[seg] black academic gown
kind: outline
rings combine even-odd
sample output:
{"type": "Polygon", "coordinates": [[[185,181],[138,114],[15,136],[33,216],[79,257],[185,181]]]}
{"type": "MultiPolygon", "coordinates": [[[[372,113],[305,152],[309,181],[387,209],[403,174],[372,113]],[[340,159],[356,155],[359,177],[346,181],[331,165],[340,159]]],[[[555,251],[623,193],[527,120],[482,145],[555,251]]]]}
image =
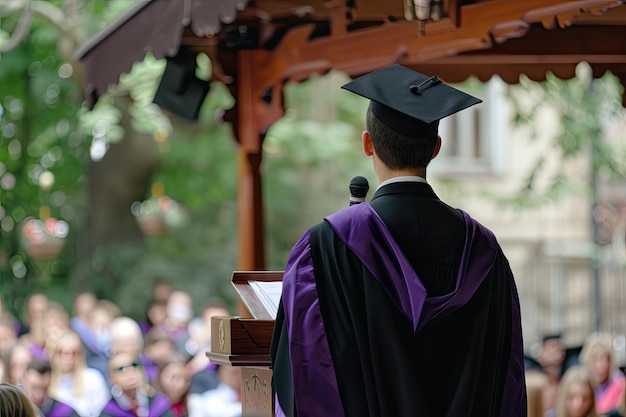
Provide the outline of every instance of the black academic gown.
{"type": "Polygon", "coordinates": [[[278,400],[277,415],[296,416],[400,417],[431,416],[519,417],[526,415],[521,332],[518,298],[509,265],[492,233],[465,214],[442,203],[427,184],[410,182],[385,185],[376,192],[370,206],[362,204],[335,214],[306,232],[293,250],[285,270],[284,288],[272,345],[273,381],[278,400]]]}

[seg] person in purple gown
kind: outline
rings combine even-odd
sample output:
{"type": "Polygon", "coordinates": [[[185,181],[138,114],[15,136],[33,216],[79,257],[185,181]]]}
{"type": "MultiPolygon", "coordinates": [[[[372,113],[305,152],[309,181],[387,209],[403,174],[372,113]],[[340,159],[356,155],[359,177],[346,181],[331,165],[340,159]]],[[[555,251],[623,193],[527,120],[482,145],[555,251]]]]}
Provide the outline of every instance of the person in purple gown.
{"type": "Polygon", "coordinates": [[[442,140],[438,133],[439,120],[481,101],[439,81],[398,64],[360,77],[343,87],[371,100],[362,137],[364,154],[372,158],[379,184],[370,203],[364,202],[337,212],[306,231],[292,249],[284,272],[282,297],[276,320],[271,350],[276,416],[393,417],[459,417],[526,417],[526,399],[519,300],[510,266],[493,233],[466,213],[441,201],[427,181],[426,166],[439,152],[442,140]]]}
{"type": "Polygon", "coordinates": [[[111,387],[111,398],[105,406],[100,417],[174,417],[171,411],[171,404],[168,398],[163,393],[158,393],[148,384],[143,367],[138,357],[127,353],[115,354],[109,358],[108,376],[111,387]]]}

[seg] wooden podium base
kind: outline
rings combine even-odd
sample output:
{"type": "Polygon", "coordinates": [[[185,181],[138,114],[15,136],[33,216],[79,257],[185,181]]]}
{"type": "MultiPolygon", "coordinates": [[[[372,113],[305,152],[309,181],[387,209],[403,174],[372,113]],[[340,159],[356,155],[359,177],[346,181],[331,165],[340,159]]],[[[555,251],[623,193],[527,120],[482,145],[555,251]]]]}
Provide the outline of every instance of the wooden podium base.
{"type": "Polygon", "coordinates": [[[272,371],[267,369],[242,367],[242,404],[243,416],[266,417],[274,417],[273,396],[271,386],[272,371]]]}

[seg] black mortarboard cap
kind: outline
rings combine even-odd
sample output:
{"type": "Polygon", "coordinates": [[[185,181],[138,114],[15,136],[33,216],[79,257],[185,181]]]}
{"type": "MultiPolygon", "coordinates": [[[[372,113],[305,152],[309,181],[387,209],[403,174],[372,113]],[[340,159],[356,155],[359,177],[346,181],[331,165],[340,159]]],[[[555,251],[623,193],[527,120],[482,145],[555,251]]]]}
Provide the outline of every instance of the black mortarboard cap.
{"type": "Polygon", "coordinates": [[[481,100],[444,83],[435,76],[429,77],[401,65],[395,64],[360,77],[341,87],[371,100],[370,107],[377,118],[387,126],[397,132],[410,137],[425,137],[436,136],[438,129],[439,120],[481,102],[481,100]]]}

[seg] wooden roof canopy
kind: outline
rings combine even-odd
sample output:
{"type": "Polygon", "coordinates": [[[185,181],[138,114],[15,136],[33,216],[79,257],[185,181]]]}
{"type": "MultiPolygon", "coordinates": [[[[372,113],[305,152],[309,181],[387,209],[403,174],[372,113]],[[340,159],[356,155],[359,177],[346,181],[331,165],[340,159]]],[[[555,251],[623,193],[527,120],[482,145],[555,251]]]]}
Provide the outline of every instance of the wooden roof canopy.
{"type": "Polygon", "coordinates": [[[626,6],[623,0],[399,0],[146,0],[140,2],[76,52],[85,67],[85,96],[92,107],[100,95],[149,50],[158,58],[175,57],[182,45],[207,53],[212,63],[212,77],[226,83],[237,101],[236,107],[225,115],[232,123],[241,149],[239,193],[239,268],[244,269],[264,269],[263,229],[260,167],[262,138],[270,125],[283,115],[282,89],[286,81],[297,81],[335,69],[357,76],[396,62],[453,83],[462,81],[473,75],[484,81],[497,74],[508,83],[517,83],[521,73],[536,81],[545,80],[548,70],[563,79],[574,77],[577,63],[588,61],[596,78],[611,70],[626,87],[626,6]],[[413,5],[431,3],[430,18],[417,19],[420,10],[413,5]]]}

